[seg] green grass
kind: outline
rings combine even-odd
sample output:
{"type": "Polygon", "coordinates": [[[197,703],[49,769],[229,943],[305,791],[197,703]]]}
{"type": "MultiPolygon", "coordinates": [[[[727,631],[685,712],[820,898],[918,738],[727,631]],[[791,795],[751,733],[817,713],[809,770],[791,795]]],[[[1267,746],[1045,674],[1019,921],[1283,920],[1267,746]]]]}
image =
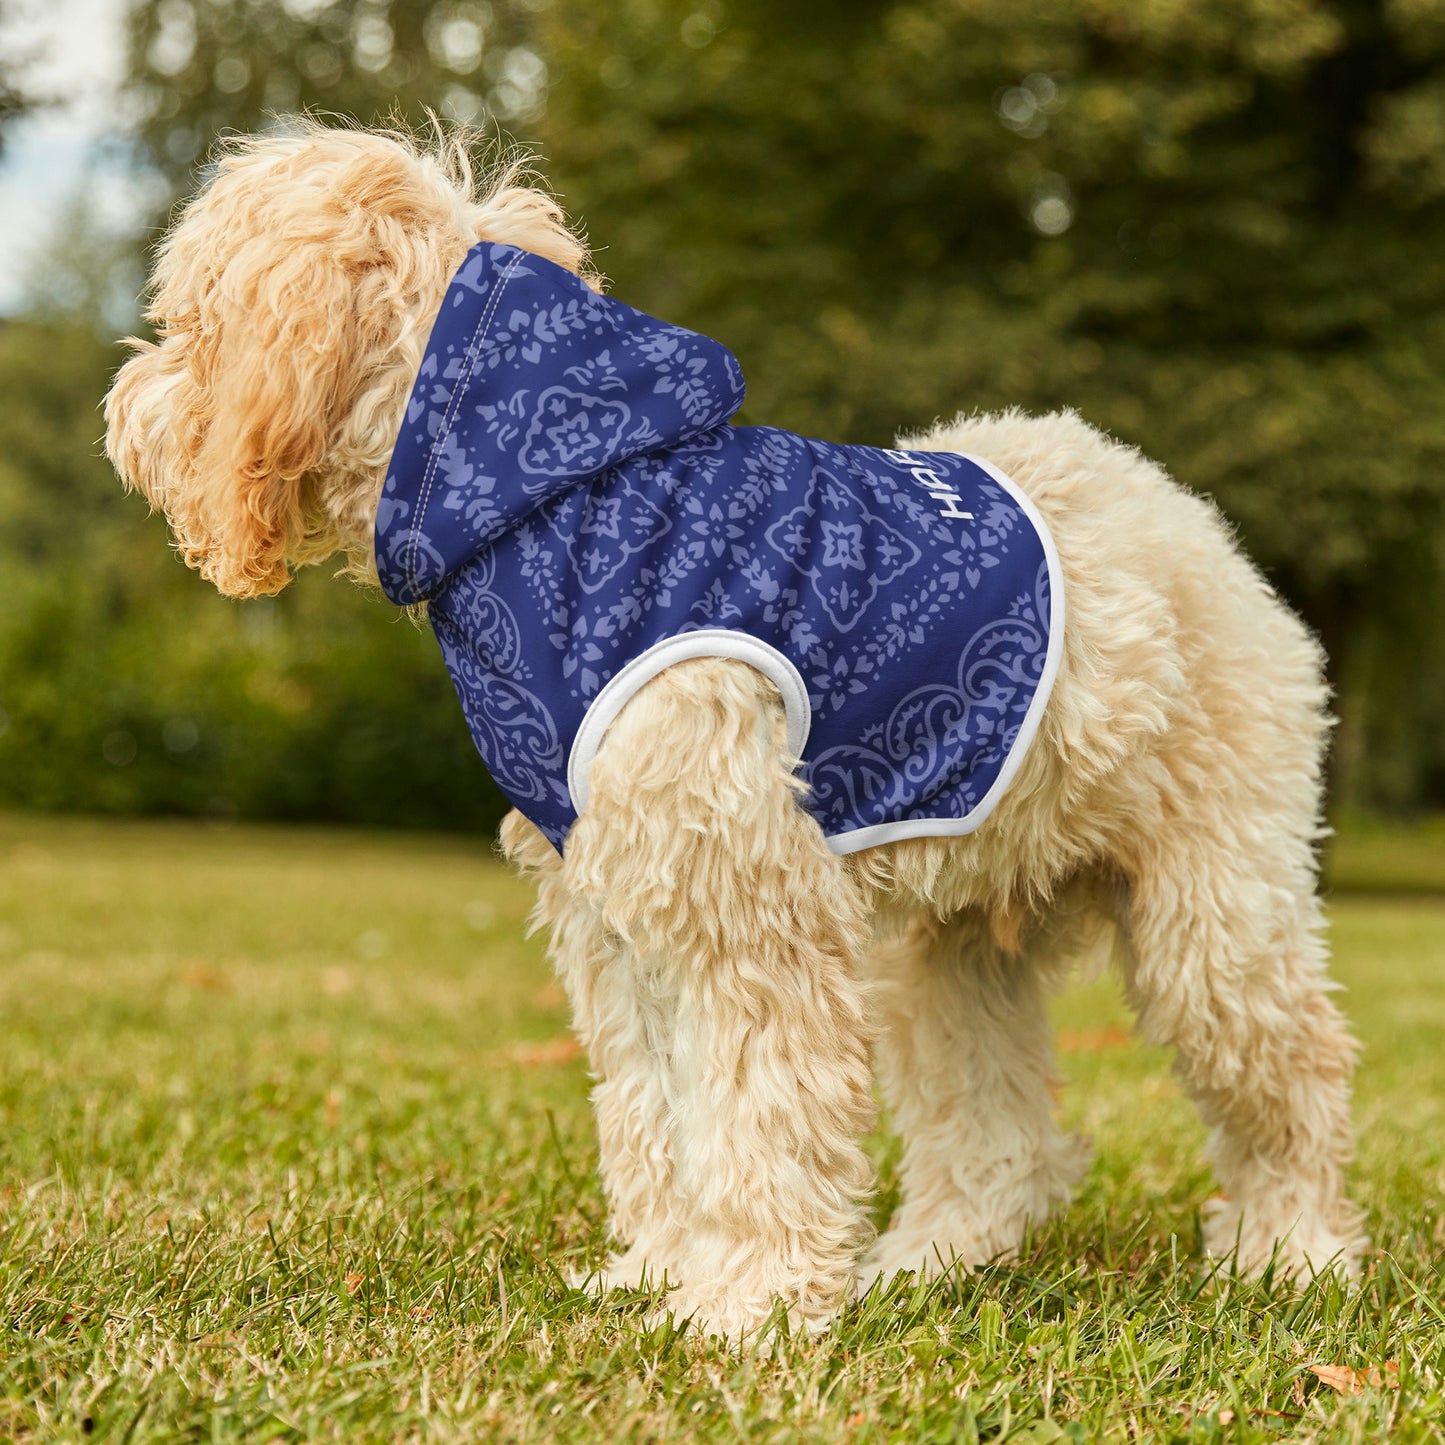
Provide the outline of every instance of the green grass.
{"type": "Polygon", "coordinates": [[[1198,1259],[1198,1207],[1213,1186],[1200,1162],[1202,1132],[1159,1055],[1121,1037],[1128,1016],[1107,982],[1060,1000],[1067,1121],[1095,1137],[1098,1160],[1074,1207],[1035,1238],[1017,1266],[865,1301],[821,1341],[784,1343],[766,1360],[642,1327],[643,1297],[595,1302],[568,1287],[567,1270],[601,1251],[602,1217],[583,1067],[565,1057],[566,1008],[535,944],[521,938],[530,895],[478,843],[313,831],[0,819],[0,1440],[687,1440],[692,1441],[1445,1440],[1442,1195],[1445,1191],[1445,900],[1334,897],[1338,970],[1365,1049],[1357,1090],[1362,1149],[1353,1180],[1377,1244],[1361,1289],[1270,1290],[1216,1281],[1198,1259]],[[1318,1383],[1312,1364],[1384,1369],[1399,1385],[1344,1398],[1318,1383]]]}

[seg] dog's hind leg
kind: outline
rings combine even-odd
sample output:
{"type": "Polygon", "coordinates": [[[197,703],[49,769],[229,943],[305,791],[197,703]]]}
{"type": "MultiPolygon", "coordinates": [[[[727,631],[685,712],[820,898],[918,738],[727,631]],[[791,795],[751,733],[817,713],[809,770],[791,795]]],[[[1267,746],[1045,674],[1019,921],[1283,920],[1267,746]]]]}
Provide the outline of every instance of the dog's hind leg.
{"type": "Polygon", "coordinates": [[[1131,954],[1125,978],[1147,1039],[1176,1048],[1178,1068],[1212,1130],[1211,1157],[1226,1198],[1206,1221],[1205,1245],[1216,1256],[1236,1252],[1239,1269],[1260,1274],[1278,1249],[1278,1268],[1287,1273],[1354,1270],[1363,1241],[1356,1212],[1344,1196],[1343,1169],[1353,1149],[1348,1084],[1356,1048],[1332,1000],[1307,841],[1276,838],[1256,818],[1254,825],[1211,840],[1203,829],[1180,837],[1156,838],[1131,883],[1131,954]]]}
{"type": "Polygon", "coordinates": [[[678,1225],[667,1309],[699,1330],[737,1340],[756,1333],[781,1299],[795,1325],[821,1328],[849,1295],[857,1255],[870,1235],[864,1205],[873,1175],[861,1142],[874,1120],[864,988],[854,969],[867,936],[862,893],[846,866],[829,852],[817,824],[799,808],[776,694],[758,672],[736,661],[700,660],[677,664],[647,685],[615,721],[593,764],[587,808],[567,840],[567,869],[574,888],[597,908],[604,927],[647,963],[645,986],[658,1020],[655,1046],[666,1098],[666,1150],[678,1225]]]}
{"type": "Polygon", "coordinates": [[[880,944],[872,956],[884,1025],[877,1052],[884,1094],[904,1143],[901,1207],[862,1268],[860,1287],[906,1270],[934,1274],[958,1264],[970,1269],[1015,1252],[1030,1220],[1039,1221],[1068,1198],[1087,1161],[1087,1149],[1058,1130],[1051,1100],[1052,1040],[1045,995],[1059,965],[1040,948],[1002,949],[982,913],[966,912],[945,923],[917,921],[901,939],[880,944]]]}

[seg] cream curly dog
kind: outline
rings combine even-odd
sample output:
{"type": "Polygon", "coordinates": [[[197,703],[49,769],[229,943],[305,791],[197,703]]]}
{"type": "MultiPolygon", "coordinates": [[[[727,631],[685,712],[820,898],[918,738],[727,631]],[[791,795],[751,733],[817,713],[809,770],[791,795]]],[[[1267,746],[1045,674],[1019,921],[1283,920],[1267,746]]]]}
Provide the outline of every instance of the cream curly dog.
{"type": "MultiPolygon", "coordinates": [[[[1276,1255],[1288,1271],[1354,1270],[1363,1241],[1341,1180],[1351,1149],[1349,1080],[1355,1047],[1330,997],[1316,880],[1326,699],[1317,645],[1238,551],[1214,508],[1070,413],[1034,418],[1012,413],[959,418],[876,456],[918,465],[920,453],[985,457],[1052,539],[1068,621],[1033,737],[982,827],[852,849],[831,847],[802,787],[785,686],[742,655],[682,656],[638,685],[600,736],[564,851],[517,811],[503,827],[505,854],[535,878],[554,958],[593,1070],[602,1168],[618,1251],[592,1279],[600,1287],[666,1280],[671,1313],[731,1339],[758,1331],[780,1299],[798,1324],[821,1329],[861,1282],[1008,1256],[1033,1221],[1065,1202],[1086,1161],[1052,1118],[1048,988],[1113,918],[1121,925],[1124,981],[1146,1039],[1174,1047],[1180,1072],[1212,1131],[1212,1160],[1226,1198],[1208,1218],[1206,1246],[1257,1273],[1276,1255]],[[901,1208],[877,1240],[868,1221],[874,1059],[904,1143],[901,1208]]],[[[150,312],[159,340],[137,343],[107,399],[108,451],[122,477],[166,514],[185,560],[231,597],[276,592],[299,566],[339,555],[355,580],[377,585],[378,511],[438,311],[469,255],[484,253],[589,317],[586,252],[552,201],[511,174],[475,186],[460,146],[312,125],[230,144],[159,250],[150,312]]],[[[964,518],[958,496],[925,469],[921,498],[964,518]]],[[[598,325],[626,312],[597,296],[598,325]]],[[[695,461],[722,433],[684,443],[695,461]]]]}

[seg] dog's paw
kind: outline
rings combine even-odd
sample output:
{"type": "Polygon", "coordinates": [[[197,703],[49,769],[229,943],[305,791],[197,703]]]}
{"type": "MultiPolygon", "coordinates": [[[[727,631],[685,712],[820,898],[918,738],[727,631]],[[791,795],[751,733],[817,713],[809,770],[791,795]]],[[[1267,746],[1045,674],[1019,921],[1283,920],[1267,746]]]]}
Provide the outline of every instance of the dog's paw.
{"type": "Polygon", "coordinates": [[[782,1328],[792,1338],[821,1335],[831,1327],[835,1310],[805,1312],[795,1303],[787,1305],[775,1298],[741,1298],[721,1290],[681,1289],[670,1290],[662,1306],[647,1317],[649,1327],[667,1325],[719,1341],[733,1348],[747,1348],[763,1356],[770,1355],[782,1328]]]}
{"type": "MultiPolygon", "coordinates": [[[[912,1245],[891,1246],[882,1251],[875,1249],[860,1264],[855,1275],[857,1290],[860,1297],[876,1287],[885,1292],[897,1278],[906,1276],[932,1280],[952,1271],[971,1272],[989,1261],[987,1257],[980,1257],[972,1250],[961,1252],[929,1242],[912,1245]]],[[[878,1242],[885,1244],[886,1236],[878,1242]]]]}
{"type": "Polygon", "coordinates": [[[664,1288],[676,1279],[676,1274],[670,1275],[665,1265],[655,1264],[644,1249],[634,1246],[621,1255],[609,1255],[601,1265],[591,1270],[574,1270],[568,1275],[571,1286],[599,1298],[612,1290],[644,1291],[664,1288]]]}
{"type": "Polygon", "coordinates": [[[1208,1257],[1231,1262],[1238,1274],[1257,1279],[1272,1268],[1275,1279],[1304,1281],[1329,1273],[1345,1281],[1357,1278],[1366,1241],[1354,1209],[1346,1205],[1334,1211],[1336,1218],[1325,1218],[1317,1212],[1254,1205],[1247,1212],[1230,1199],[1210,1199],[1204,1207],[1203,1244],[1208,1257]]]}
{"type": "Polygon", "coordinates": [[[952,1272],[969,1273],[994,1262],[1012,1261],[1024,1236],[1027,1220],[1022,1218],[983,1229],[975,1220],[965,1224],[956,1219],[938,1231],[896,1226],[880,1236],[855,1273],[860,1296],[877,1285],[886,1290],[892,1281],[900,1275],[915,1275],[928,1281],[952,1272]]]}
{"type": "Polygon", "coordinates": [[[941,1187],[938,1179],[917,1182],[929,1206],[906,1202],[889,1229],[877,1239],[856,1274],[860,1293],[905,1273],[932,1280],[950,1272],[970,1272],[996,1262],[1011,1262],[1025,1238],[1031,1222],[1043,1221],[1068,1202],[1079,1179],[1087,1172],[1091,1154],[1091,1141],[1079,1136],[1053,1135],[1030,1158],[974,1163],[966,1187],[956,1182],[941,1187]]]}

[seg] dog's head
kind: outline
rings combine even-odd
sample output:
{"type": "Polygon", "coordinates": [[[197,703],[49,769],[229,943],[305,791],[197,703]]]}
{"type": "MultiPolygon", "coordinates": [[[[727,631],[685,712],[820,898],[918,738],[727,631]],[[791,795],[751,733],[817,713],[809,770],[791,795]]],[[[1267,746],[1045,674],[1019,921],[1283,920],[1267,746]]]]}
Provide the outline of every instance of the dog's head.
{"type": "Polygon", "coordinates": [[[580,273],[587,255],[550,196],[519,183],[519,164],[483,185],[475,184],[462,140],[442,140],[430,151],[404,136],[302,123],[286,134],[231,140],[222,146],[211,181],[187,204],[157,253],[148,312],[158,340],[136,341],[106,400],[107,451],[123,480],[166,514],[184,559],[226,595],[248,597],[280,591],[296,566],[344,552],[348,571],[360,579],[375,577],[370,532],[385,469],[432,323],[452,274],[477,239],[511,243],[580,273]]]}

